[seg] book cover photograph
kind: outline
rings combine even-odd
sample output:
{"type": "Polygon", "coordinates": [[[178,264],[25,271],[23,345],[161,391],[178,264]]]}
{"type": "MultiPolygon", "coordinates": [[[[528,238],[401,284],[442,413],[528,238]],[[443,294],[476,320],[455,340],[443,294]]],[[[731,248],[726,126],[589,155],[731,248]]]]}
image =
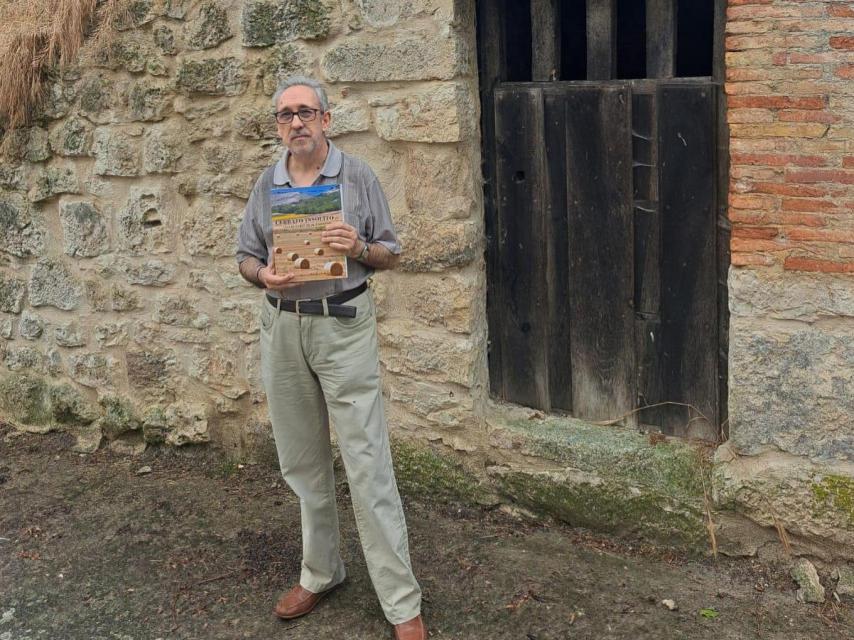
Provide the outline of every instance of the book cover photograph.
{"type": "Polygon", "coordinates": [[[343,220],[341,184],[305,187],[275,188],[271,190],[271,208],[273,235],[273,258],[277,274],[295,273],[294,282],[347,278],[347,259],[344,253],[333,249],[320,241],[321,233],[329,223],[343,220]]]}

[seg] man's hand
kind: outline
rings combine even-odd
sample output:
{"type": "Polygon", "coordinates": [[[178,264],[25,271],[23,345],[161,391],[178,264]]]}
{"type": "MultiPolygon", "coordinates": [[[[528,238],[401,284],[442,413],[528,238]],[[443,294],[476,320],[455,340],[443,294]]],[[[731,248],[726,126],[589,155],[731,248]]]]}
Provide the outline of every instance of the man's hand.
{"type": "Polygon", "coordinates": [[[359,237],[355,228],[343,222],[337,221],[327,225],[321,235],[321,241],[328,245],[333,249],[342,252],[350,258],[355,258],[361,253],[364,243],[359,237]]]}
{"type": "Polygon", "coordinates": [[[269,290],[280,292],[298,285],[298,283],[292,283],[293,278],[295,277],[295,273],[289,273],[282,275],[276,275],[275,263],[271,261],[271,264],[260,269],[258,273],[258,278],[263,287],[269,290]]]}

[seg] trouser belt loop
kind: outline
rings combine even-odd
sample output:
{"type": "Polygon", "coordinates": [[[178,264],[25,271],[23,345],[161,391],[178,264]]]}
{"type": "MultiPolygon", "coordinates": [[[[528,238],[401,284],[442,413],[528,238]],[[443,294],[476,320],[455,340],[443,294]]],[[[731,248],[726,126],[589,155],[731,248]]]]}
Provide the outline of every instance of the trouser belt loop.
{"type": "Polygon", "coordinates": [[[321,301],[322,302],[323,314],[325,316],[329,316],[329,310],[327,298],[323,297],[321,301]]]}

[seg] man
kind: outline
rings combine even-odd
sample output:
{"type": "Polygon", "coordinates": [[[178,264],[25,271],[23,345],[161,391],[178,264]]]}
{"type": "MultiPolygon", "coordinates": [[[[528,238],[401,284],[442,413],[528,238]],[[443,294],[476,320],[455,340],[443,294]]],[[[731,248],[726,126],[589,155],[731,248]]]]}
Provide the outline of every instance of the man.
{"type": "Polygon", "coordinates": [[[301,501],[303,556],[299,583],[279,598],[273,613],[286,620],[309,613],[325,595],[344,581],[346,573],[339,552],[339,533],[329,432],[330,419],[334,427],[348,479],[356,521],[370,575],[384,612],[399,640],[426,640],[427,636],[420,612],[421,593],[411,569],[405,521],[393,471],[380,385],[374,303],[365,281],[377,269],[391,269],[398,263],[400,248],[384,193],[369,165],[338,150],[325,136],[331,121],[325,90],[313,78],[293,77],[284,82],[274,96],[278,134],[286,148],[280,160],[262,173],[251,194],[239,232],[237,258],[242,277],[266,291],[261,314],[261,341],[262,374],[282,475],[301,501]],[[295,284],[292,274],[277,274],[272,259],[272,229],[270,192],[273,187],[295,187],[341,183],[345,222],[330,223],[321,234],[321,242],[348,255],[348,278],[295,284]]]}

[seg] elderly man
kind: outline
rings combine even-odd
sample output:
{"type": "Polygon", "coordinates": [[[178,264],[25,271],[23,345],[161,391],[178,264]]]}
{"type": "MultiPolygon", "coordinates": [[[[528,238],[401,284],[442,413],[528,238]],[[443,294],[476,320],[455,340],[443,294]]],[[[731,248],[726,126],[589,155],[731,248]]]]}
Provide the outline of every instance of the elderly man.
{"type": "Polygon", "coordinates": [[[237,258],[243,278],[266,290],[261,313],[261,369],[282,475],[301,501],[303,553],[299,583],[280,597],[273,613],[286,620],[309,613],[325,595],[344,581],[346,574],[340,553],[329,423],[334,426],[348,479],[356,520],[368,569],[386,618],[394,626],[397,640],[420,640],[428,638],[420,613],[421,591],[411,569],[405,520],[393,470],[380,384],[374,303],[365,281],[377,269],[392,269],[399,261],[400,248],[384,193],[368,164],[337,149],[325,136],[331,121],[326,93],[318,81],[295,76],[282,83],[274,98],[278,134],[286,148],[280,160],[261,174],[250,197],[239,232],[237,258]],[[341,184],[345,221],[328,224],[320,241],[348,256],[347,278],[294,284],[292,274],[277,274],[272,256],[271,188],[341,184]]]}

